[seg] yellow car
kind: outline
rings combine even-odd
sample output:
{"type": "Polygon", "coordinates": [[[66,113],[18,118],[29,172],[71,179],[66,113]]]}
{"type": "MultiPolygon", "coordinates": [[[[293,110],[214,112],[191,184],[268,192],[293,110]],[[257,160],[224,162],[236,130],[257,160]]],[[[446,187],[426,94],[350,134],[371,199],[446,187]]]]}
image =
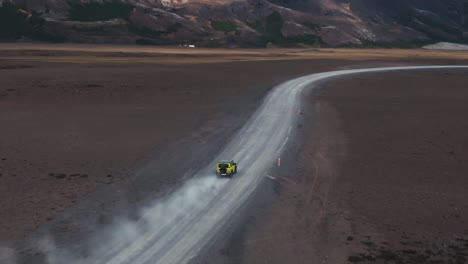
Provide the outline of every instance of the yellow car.
{"type": "Polygon", "coordinates": [[[219,176],[222,176],[233,177],[231,176],[237,173],[237,165],[233,160],[229,161],[228,160],[225,160],[217,162],[216,170],[216,174],[219,176]]]}

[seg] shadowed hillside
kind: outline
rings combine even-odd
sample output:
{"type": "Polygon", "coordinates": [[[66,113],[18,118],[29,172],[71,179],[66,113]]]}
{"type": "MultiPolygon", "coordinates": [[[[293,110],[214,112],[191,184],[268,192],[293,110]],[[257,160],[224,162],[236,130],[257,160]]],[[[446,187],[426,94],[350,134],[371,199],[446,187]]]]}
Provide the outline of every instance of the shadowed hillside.
{"type": "Polygon", "coordinates": [[[468,40],[468,1],[464,0],[443,1],[439,0],[397,0],[393,1],[379,0],[351,0],[347,1],[333,0],[229,0],[215,1],[195,0],[189,1],[161,0],[151,2],[135,0],[79,1],[55,0],[22,0],[8,1],[4,0],[0,9],[0,39],[9,41],[24,38],[64,42],[93,43],[111,43],[173,45],[194,44],[201,46],[216,47],[230,46],[234,47],[301,46],[334,46],[371,47],[375,46],[392,47],[417,47],[423,44],[440,41],[447,41],[463,43],[468,40]]]}

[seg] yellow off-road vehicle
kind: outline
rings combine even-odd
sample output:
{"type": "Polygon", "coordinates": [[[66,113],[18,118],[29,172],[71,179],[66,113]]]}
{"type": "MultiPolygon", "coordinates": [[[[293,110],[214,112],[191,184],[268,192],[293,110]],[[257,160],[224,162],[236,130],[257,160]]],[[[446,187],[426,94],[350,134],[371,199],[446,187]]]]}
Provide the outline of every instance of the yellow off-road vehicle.
{"type": "Polygon", "coordinates": [[[217,163],[216,170],[216,174],[219,176],[223,176],[232,177],[233,175],[237,173],[237,165],[233,160],[229,161],[227,160],[223,160],[218,162],[217,163]]]}

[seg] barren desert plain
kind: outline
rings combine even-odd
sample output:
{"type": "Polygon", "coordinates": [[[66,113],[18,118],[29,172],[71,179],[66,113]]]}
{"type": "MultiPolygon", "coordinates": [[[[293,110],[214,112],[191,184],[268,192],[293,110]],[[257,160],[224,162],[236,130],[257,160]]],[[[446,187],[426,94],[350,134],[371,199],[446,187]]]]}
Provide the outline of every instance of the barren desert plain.
{"type": "MultiPolygon", "coordinates": [[[[250,50],[55,44],[0,44],[0,263],[48,263],[47,252],[36,242],[46,235],[59,248],[76,249],[98,230],[112,224],[117,217],[137,220],[140,209],[174,191],[200,169],[206,166],[254,113],[272,88],[288,80],[310,74],[336,70],[393,66],[440,65],[468,65],[468,53],[460,51],[378,49],[280,49],[250,50]]],[[[368,73],[341,77],[322,82],[312,91],[304,93],[293,138],[286,147],[280,168],[276,168],[274,179],[266,178],[226,226],[192,262],[202,263],[466,263],[468,253],[468,69],[442,69],[368,73]]]]}

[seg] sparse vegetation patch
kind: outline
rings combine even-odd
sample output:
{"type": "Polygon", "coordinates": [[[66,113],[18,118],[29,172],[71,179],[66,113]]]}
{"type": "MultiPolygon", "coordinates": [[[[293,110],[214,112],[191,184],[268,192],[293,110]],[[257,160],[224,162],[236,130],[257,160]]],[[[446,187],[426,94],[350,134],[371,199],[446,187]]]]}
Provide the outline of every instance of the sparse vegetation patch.
{"type": "MultiPolygon", "coordinates": [[[[295,46],[300,43],[313,46],[318,45],[323,43],[320,37],[313,34],[308,34],[300,35],[293,37],[285,37],[281,31],[284,22],[281,16],[281,14],[275,11],[267,17],[266,17],[265,21],[256,21],[248,23],[248,26],[262,34],[262,43],[264,47],[268,43],[273,43],[273,44],[285,47],[291,47],[295,46]]],[[[307,26],[315,29],[319,25],[309,24],[307,26]]]]}
{"type": "Polygon", "coordinates": [[[7,1],[0,5],[0,39],[15,40],[24,36],[32,38],[41,38],[41,28],[44,22],[42,18],[40,18],[36,13],[29,14],[25,11],[20,13],[20,7],[10,2],[7,1]]]}
{"type": "Polygon", "coordinates": [[[69,19],[75,21],[105,21],[119,18],[123,19],[127,19],[133,7],[132,5],[117,1],[113,0],[115,1],[101,3],[97,2],[81,3],[76,3],[70,2],[69,19]]]}
{"type": "MultiPolygon", "coordinates": [[[[130,26],[129,29],[131,32],[135,34],[148,39],[157,40],[161,39],[163,35],[177,32],[182,25],[179,23],[175,23],[169,27],[164,31],[159,31],[153,30],[149,28],[138,28],[134,26],[130,26]]],[[[154,43],[150,40],[141,39],[137,41],[137,44],[152,44],[154,43]]]]}
{"type": "Polygon", "coordinates": [[[368,238],[360,243],[364,246],[364,251],[348,256],[348,263],[373,263],[379,260],[384,263],[405,264],[447,263],[466,263],[468,254],[468,244],[465,243],[466,239],[457,239],[453,241],[438,244],[436,243],[425,243],[421,241],[414,241],[409,238],[402,236],[403,240],[398,247],[391,247],[388,243],[384,242],[377,243],[372,241],[368,238]]]}
{"type": "Polygon", "coordinates": [[[211,21],[211,26],[214,30],[219,31],[228,32],[235,31],[237,28],[236,24],[234,22],[230,21],[211,21]]]}

